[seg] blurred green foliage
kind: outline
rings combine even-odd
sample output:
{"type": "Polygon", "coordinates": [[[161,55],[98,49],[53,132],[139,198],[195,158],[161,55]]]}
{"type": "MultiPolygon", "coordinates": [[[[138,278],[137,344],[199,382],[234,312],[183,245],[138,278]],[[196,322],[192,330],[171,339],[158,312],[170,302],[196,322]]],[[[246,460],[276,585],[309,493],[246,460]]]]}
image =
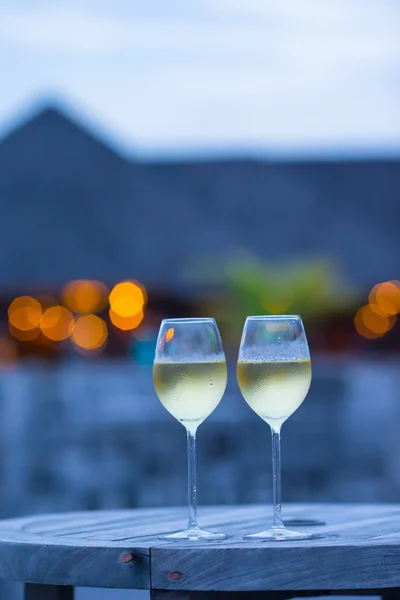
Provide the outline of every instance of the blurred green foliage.
{"type": "Polygon", "coordinates": [[[236,340],[242,329],[245,318],[249,315],[276,314],[299,314],[309,323],[315,319],[345,312],[357,302],[357,293],[344,282],[335,264],[329,260],[307,260],[276,263],[272,264],[264,263],[251,256],[243,256],[231,260],[199,262],[192,273],[198,282],[212,286],[215,292],[210,294],[207,303],[207,313],[216,317],[222,328],[231,333],[232,340],[236,340]]]}

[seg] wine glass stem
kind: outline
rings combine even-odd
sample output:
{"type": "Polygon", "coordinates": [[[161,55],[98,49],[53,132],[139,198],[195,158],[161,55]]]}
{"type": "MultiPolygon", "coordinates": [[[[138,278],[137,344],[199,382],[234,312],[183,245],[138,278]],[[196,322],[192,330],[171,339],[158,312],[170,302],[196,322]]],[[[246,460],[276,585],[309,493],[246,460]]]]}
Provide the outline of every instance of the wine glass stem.
{"type": "Polygon", "coordinates": [[[198,529],[197,518],[197,493],[196,470],[196,430],[191,430],[187,429],[187,449],[188,471],[188,497],[189,519],[188,530],[198,529]]]}
{"type": "Polygon", "coordinates": [[[272,455],[273,477],[273,528],[284,528],[281,515],[281,467],[280,444],[280,428],[275,430],[271,428],[272,438],[272,455]]]}

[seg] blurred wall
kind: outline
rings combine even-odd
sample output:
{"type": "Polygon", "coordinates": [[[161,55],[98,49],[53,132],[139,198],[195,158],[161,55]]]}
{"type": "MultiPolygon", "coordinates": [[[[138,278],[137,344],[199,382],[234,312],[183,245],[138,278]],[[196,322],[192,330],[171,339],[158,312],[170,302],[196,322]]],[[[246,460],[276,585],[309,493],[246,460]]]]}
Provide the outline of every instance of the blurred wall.
{"type": "MultiPolygon", "coordinates": [[[[186,504],[186,454],[184,430],[159,403],[152,386],[151,367],[138,367],[126,362],[114,363],[98,361],[91,363],[66,363],[56,369],[24,366],[2,373],[0,379],[2,517],[30,513],[90,509],[186,504]]],[[[396,425],[399,402],[399,373],[395,362],[347,360],[343,358],[333,361],[315,360],[312,388],[305,402],[283,427],[283,488],[285,501],[395,501],[400,490],[399,456],[396,425]]],[[[269,429],[249,408],[241,397],[232,370],[227,392],[220,405],[198,431],[199,504],[269,502],[271,482],[269,429]]]]}

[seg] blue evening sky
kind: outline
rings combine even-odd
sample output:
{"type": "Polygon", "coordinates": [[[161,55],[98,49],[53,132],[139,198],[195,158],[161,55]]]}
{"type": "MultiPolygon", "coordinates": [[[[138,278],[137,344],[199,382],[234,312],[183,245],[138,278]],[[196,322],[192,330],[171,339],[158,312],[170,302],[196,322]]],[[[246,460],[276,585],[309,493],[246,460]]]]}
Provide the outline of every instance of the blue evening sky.
{"type": "Polygon", "coordinates": [[[343,153],[384,154],[400,152],[400,0],[112,0],[3,0],[0,5],[0,135],[30,107],[48,97],[60,99],[93,123],[115,143],[145,155],[213,152],[248,153],[343,153]]]}

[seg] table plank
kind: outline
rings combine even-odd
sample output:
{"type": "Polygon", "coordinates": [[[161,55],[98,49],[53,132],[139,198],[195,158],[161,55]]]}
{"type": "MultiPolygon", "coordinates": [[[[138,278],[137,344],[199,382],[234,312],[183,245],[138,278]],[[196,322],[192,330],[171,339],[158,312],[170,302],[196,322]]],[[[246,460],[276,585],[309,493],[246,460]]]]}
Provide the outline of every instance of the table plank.
{"type": "Polygon", "coordinates": [[[213,543],[167,542],[159,539],[159,534],[182,528],[186,525],[186,508],[86,512],[37,516],[0,521],[0,578],[42,584],[179,591],[234,591],[239,592],[273,590],[338,590],[400,587],[400,505],[340,504],[286,505],[284,513],[285,518],[310,518],[324,521],[326,526],[311,527],[315,539],[293,542],[255,542],[241,539],[242,534],[268,528],[271,509],[263,505],[232,507],[203,507],[199,512],[201,527],[225,531],[232,537],[213,543]]]}
{"type": "MultiPolygon", "coordinates": [[[[210,544],[181,544],[159,546],[152,549],[151,557],[152,571],[152,587],[166,590],[171,589],[243,591],[270,590],[327,590],[385,588],[396,587],[400,585],[400,507],[396,505],[320,505],[297,507],[290,507],[289,512],[300,517],[326,520],[327,526],[312,528],[315,539],[283,543],[246,541],[234,537],[227,541],[210,544]],[[171,573],[178,573],[179,577],[170,577],[171,573]]],[[[235,530],[255,531],[263,528],[258,516],[253,520],[254,512],[250,510],[235,523],[235,530]]]]}
{"type": "Polygon", "coordinates": [[[170,550],[168,554],[162,549],[155,549],[152,559],[152,587],[162,589],[219,590],[229,591],[274,590],[324,590],[398,587],[400,583],[400,551],[398,546],[369,546],[363,547],[338,545],[302,548],[297,547],[291,548],[279,547],[260,547],[238,548],[204,549],[193,550],[189,553],[181,549],[170,550]],[[179,581],[170,579],[168,573],[180,573],[179,581]]]}

